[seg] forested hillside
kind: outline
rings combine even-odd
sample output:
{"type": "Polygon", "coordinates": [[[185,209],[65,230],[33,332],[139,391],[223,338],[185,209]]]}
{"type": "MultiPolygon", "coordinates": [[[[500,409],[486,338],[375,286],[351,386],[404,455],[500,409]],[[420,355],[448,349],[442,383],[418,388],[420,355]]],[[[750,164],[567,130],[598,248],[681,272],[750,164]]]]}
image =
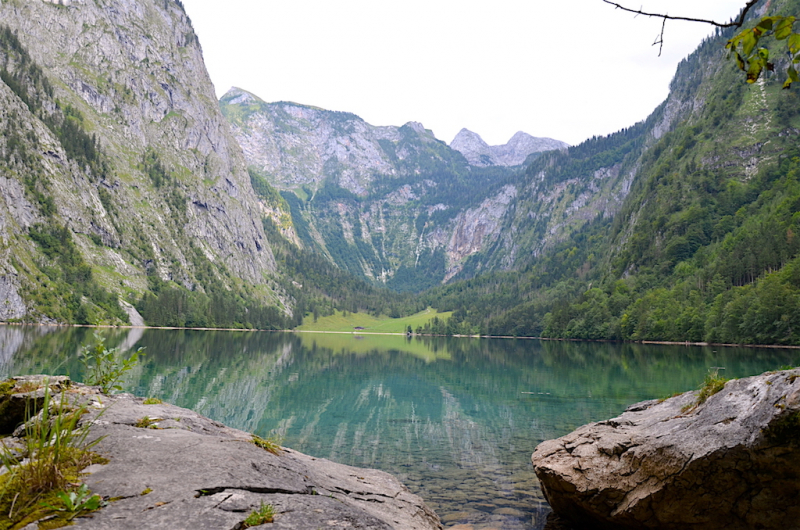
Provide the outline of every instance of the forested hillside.
{"type": "MultiPolygon", "coordinates": [[[[518,253],[519,272],[493,273],[427,292],[427,299],[441,310],[456,310],[458,318],[438,331],[477,331],[500,335],[524,335],[592,339],[702,341],[774,344],[800,344],[800,224],[800,104],[796,90],[780,90],[786,75],[780,64],[757,84],[747,84],[733,61],[725,61],[724,43],[733,32],[726,32],[704,42],[677,70],[668,100],[642,123],[608,137],[594,138],[567,151],[539,158],[526,170],[531,183],[516,205],[517,220],[507,224],[521,246],[526,236],[535,242],[524,266],[518,253]],[[572,201],[608,168],[627,177],[621,188],[627,192],[618,212],[610,215],[599,207],[583,226],[563,224],[560,237],[552,237],[542,220],[552,213],[537,207],[537,186],[561,182],[572,201]],[[526,195],[532,206],[521,206],[526,195]]],[[[778,14],[798,13],[800,2],[772,3],[778,14]]],[[[488,262],[497,257],[490,254],[478,257],[488,262]]]]}

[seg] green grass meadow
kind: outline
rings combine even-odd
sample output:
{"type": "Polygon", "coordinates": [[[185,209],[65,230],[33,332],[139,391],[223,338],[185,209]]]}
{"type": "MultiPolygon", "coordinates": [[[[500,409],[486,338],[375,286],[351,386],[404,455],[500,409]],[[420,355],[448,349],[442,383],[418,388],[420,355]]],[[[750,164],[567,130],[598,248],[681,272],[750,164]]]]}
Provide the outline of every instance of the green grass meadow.
{"type": "Polygon", "coordinates": [[[313,316],[307,316],[304,320],[302,325],[297,327],[297,331],[321,331],[354,332],[356,327],[360,327],[364,330],[357,330],[366,333],[405,333],[410,325],[413,331],[435,317],[447,320],[452,312],[437,313],[434,309],[429,308],[408,317],[392,318],[384,316],[377,317],[364,313],[347,313],[346,317],[343,312],[338,311],[333,315],[318,318],[317,322],[314,322],[313,316]]]}

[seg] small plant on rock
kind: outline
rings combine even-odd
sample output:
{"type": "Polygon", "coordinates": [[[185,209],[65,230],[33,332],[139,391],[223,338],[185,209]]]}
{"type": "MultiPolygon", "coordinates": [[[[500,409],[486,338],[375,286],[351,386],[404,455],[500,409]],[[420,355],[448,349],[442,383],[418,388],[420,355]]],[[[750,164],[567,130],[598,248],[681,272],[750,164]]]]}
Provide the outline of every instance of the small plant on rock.
{"type": "Polygon", "coordinates": [[[26,393],[31,392],[37,390],[41,387],[40,383],[35,381],[24,381],[17,383],[13,389],[13,393],[26,393]]]}
{"type": "Polygon", "coordinates": [[[33,409],[33,400],[29,401],[21,450],[14,451],[0,444],[0,466],[7,470],[0,478],[0,528],[4,520],[11,522],[10,527],[19,528],[56,510],[61,519],[70,519],[94,504],[86,490],[70,492],[70,485],[80,480],[79,472],[90,464],[105,461],[89,449],[100,440],[88,441],[90,422],[78,427],[78,422],[87,409],[84,405],[76,406],[67,401],[66,393],[62,393],[58,402],[52,399],[48,383],[45,379],[43,403],[38,414],[33,409]],[[78,511],[71,510],[77,506],[81,507],[78,511]]]}
{"type": "Polygon", "coordinates": [[[43,502],[42,505],[54,511],[61,512],[65,512],[67,516],[68,521],[83,513],[97,510],[106,504],[99,495],[90,493],[86,484],[82,484],[78,490],[69,492],[63,491],[57,492],[56,495],[60,502],[58,506],[43,502]]]}
{"type": "Polygon", "coordinates": [[[135,366],[139,362],[139,357],[144,355],[141,348],[137,349],[128,359],[124,359],[117,348],[106,349],[105,340],[98,332],[94,333],[95,345],[84,347],[81,353],[81,361],[84,366],[87,384],[101,387],[101,391],[107,394],[113,391],[121,391],[122,387],[120,383],[124,374],[135,366]]]}
{"type": "Polygon", "coordinates": [[[138,428],[143,428],[158,429],[157,422],[162,420],[159,418],[150,418],[149,416],[145,416],[135,421],[137,422],[133,425],[138,428]]]}
{"type": "Polygon", "coordinates": [[[163,402],[161,399],[153,397],[148,397],[143,400],[143,404],[146,405],[153,405],[162,404],[163,402]]]}
{"type": "Polygon", "coordinates": [[[271,453],[275,455],[280,455],[283,451],[280,445],[280,440],[275,438],[277,437],[271,436],[266,439],[260,437],[256,435],[252,435],[252,443],[271,453]]]}
{"type": "Polygon", "coordinates": [[[250,513],[243,523],[241,528],[248,528],[268,523],[272,523],[274,519],[275,511],[273,504],[266,504],[262,503],[259,509],[250,513]]]}
{"type": "Polygon", "coordinates": [[[730,379],[722,377],[718,373],[718,369],[713,369],[706,375],[697,397],[696,404],[698,405],[702,404],[710,397],[722,390],[726,383],[730,379]]]}
{"type": "Polygon", "coordinates": [[[685,405],[681,410],[682,413],[690,412],[707,401],[707,399],[722,390],[729,379],[723,377],[718,374],[718,368],[709,371],[705,377],[694,402],[685,405]]]}

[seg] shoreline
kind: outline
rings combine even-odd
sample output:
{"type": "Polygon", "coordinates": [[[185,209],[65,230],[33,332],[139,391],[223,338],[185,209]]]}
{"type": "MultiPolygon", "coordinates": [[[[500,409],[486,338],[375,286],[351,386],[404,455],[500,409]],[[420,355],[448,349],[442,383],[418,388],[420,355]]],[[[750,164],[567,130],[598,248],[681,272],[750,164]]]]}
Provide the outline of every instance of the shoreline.
{"type": "Polygon", "coordinates": [[[623,341],[596,339],[586,339],[516,336],[478,335],[441,335],[409,334],[401,332],[374,332],[362,330],[354,331],[300,330],[293,329],[275,330],[249,328],[204,328],[153,326],[116,325],[63,324],[48,323],[0,322],[0,326],[17,326],[21,327],[30,326],[65,328],[73,327],[82,328],[113,329],[138,329],[206,331],[248,332],[314,333],[323,334],[368,335],[387,336],[432,337],[472,338],[485,339],[507,339],[575,342],[587,342],[625,344],[667,345],[677,346],[761,348],[772,349],[800,349],[800,345],[741,344],[683,341],[659,341],[655,340],[623,341]]]}

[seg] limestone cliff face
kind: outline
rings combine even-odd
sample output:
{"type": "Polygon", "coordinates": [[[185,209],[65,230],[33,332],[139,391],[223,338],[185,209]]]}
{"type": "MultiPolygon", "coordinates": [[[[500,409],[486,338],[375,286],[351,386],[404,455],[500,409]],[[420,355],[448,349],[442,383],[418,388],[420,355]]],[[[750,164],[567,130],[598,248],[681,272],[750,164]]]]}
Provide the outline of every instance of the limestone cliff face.
{"type": "Polygon", "coordinates": [[[297,189],[305,186],[314,191],[326,178],[357,195],[366,194],[376,176],[396,176],[413,168],[402,167],[410,157],[431,144],[442,144],[419,123],[411,122],[402,127],[382,127],[372,126],[353,114],[333,111],[288,102],[266,103],[252,94],[237,88],[231,88],[221,99],[221,108],[227,117],[251,167],[269,177],[272,183],[280,189],[297,189]]]}
{"type": "Polygon", "coordinates": [[[447,245],[447,255],[450,266],[445,276],[444,282],[450,279],[462,271],[465,259],[485,249],[497,240],[501,232],[503,221],[510,205],[517,195],[517,188],[512,185],[507,185],[495,196],[485,199],[477,207],[468,209],[460,213],[453,222],[453,229],[447,245]]]}
{"type": "Polygon", "coordinates": [[[531,154],[554,150],[566,149],[569,145],[564,142],[548,138],[538,138],[521,131],[516,132],[506,144],[495,146],[489,146],[478,134],[463,128],[456,136],[450,144],[451,148],[463,154],[470,164],[481,167],[494,165],[507,166],[521,166],[531,154]]]}
{"type": "Polygon", "coordinates": [[[0,269],[0,291],[9,302],[0,308],[0,319],[23,318],[35,308],[21,293],[47,263],[25,233],[32,224],[50,222],[67,227],[82,255],[106,290],[133,299],[147,289],[147,273],[202,291],[204,284],[196,271],[207,259],[218,278],[230,283],[229,275],[259,286],[265,283],[264,276],[276,267],[261,225],[259,208],[253,193],[242,154],[218,108],[197,39],[183,8],[173,0],[153,2],[72,0],[58,3],[35,0],[0,2],[0,24],[7,25],[53,90],[31,93],[31,87],[40,85],[23,71],[17,52],[7,46],[0,51],[8,75],[0,83],[0,116],[10,118],[26,154],[13,156],[7,119],[0,191],[0,269]],[[50,126],[62,114],[97,140],[98,162],[93,165],[76,156],[62,128],[50,126]],[[55,208],[45,214],[40,202],[50,196],[55,208]],[[40,177],[33,185],[24,179],[32,170],[40,177]],[[15,83],[15,76],[22,80],[22,93],[15,83]]]}

